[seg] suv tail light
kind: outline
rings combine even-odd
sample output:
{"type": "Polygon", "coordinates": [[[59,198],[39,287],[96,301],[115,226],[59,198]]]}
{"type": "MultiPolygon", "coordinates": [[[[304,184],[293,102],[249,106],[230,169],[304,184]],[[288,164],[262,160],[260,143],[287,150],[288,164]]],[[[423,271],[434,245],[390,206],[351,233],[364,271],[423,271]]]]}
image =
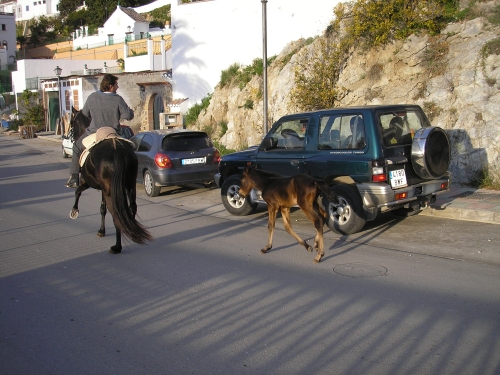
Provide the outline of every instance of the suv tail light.
{"type": "Polygon", "coordinates": [[[379,159],[375,160],[372,160],[372,182],[383,182],[387,181],[387,177],[386,164],[385,159],[379,159]]]}
{"type": "Polygon", "coordinates": [[[171,161],[167,155],[161,153],[157,153],[154,158],[155,162],[156,165],[161,168],[172,168],[172,164],[171,161]]]}
{"type": "Polygon", "coordinates": [[[220,157],[220,152],[216,149],[213,156],[212,164],[218,164],[221,158],[220,157]]]}

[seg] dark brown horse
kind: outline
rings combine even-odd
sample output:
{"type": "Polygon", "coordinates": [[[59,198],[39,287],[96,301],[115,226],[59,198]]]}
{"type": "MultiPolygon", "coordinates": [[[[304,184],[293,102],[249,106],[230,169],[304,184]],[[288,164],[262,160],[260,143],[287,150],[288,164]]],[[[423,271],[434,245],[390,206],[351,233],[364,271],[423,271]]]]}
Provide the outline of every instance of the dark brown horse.
{"type": "MultiPolygon", "coordinates": [[[[78,216],[78,203],[82,192],[90,187],[102,191],[102,198],[100,210],[101,216],[101,226],[97,234],[100,238],[105,235],[105,217],[107,209],[111,214],[116,230],[116,244],[110,248],[109,252],[113,254],[120,253],[122,249],[121,240],[122,233],[136,243],[143,244],[153,239],[149,233],[135,218],[137,212],[136,195],[136,180],[138,165],[138,160],[129,141],[119,138],[114,138],[101,141],[92,148],[81,170],[80,184],[75,193],[75,202],[69,216],[75,220],[78,216]]],[[[90,120],[79,111],[73,110],[71,125],[74,129],[85,129],[90,120]]]]}
{"type": "Polygon", "coordinates": [[[259,190],[268,206],[269,219],[268,220],[268,241],[265,247],[261,249],[261,253],[265,253],[272,248],[273,235],[277,213],[279,209],[282,214],[285,230],[295,238],[307,251],[312,252],[313,248],[293,231],[290,221],[290,208],[297,205],[302,209],[305,214],[313,223],[316,230],[316,234],[314,240],[314,248],[318,253],[314,259],[314,262],[318,263],[324,255],[323,225],[326,219],[326,213],[318,203],[318,198],[321,193],[331,202],[337,202],[337,198],[331,191],[328,185],[322,180],[316,179],[307,174],[301,174],[290,177],[286,177],[273,173],[246,167],[241,179],[241,183],[239,191],[239,196],[247,196],[253,188],[259,190]]]}

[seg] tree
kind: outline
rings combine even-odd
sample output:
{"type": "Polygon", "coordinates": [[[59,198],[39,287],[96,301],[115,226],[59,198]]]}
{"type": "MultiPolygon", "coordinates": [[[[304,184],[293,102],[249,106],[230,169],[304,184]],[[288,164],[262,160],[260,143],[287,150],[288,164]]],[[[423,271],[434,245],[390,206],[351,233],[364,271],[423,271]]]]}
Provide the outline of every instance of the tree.
{"type": "Polygon", "coordinates": [[[75,11],[79,7],[83,5],[83,4],[82,0],[60,0],[58,5],[59,13],[62,17],[66,17],[68,16],[75,11]]]}
{"type": "Polygon", "coordinates": [[[20,102],[26,111],[24,114],[23,122],[29,125],[36,125],[38,130],[43,130],[45,123],[44,109],[42,104],[39,104],[39,96],[38,92],[32,92],[26,89],[23,92],[20,97],[20,102]]]}

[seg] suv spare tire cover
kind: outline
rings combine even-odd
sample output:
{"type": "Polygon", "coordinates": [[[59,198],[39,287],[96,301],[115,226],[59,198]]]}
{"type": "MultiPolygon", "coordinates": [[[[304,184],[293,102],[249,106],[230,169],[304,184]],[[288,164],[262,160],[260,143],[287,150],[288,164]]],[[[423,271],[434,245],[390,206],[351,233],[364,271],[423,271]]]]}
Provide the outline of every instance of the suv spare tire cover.
{"type": "Polygon", "coordinates": [[[447,171],[451,160],[450,145],[448,137],[445,131],[438,127],[428,127],[420,129],[415,133],[412,144],[411,155],[412,165],[414,170],[418,176],[424,179],[434,179],[443,176],[447,171]]]}

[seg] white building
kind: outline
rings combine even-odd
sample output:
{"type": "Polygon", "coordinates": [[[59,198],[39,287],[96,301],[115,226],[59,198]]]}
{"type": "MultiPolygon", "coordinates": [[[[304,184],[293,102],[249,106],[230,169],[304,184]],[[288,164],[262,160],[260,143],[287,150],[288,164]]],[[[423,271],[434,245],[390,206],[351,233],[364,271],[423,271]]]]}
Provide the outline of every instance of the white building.
{"type": "MultiPolygon", "coordinates": [[[[263,3],[257,0],[206,0],[183,4],[178,0],[171,0],[172,60],[174,87],[174,97],[188,97],[190,107],[213,91],[220,79],[221,72],[234,63],[249,65],[254,59],[263,57],[262,15],[263,3]]],[[[295,40],[321,35],[334,17],[333,9],[341,0],[269,0],[266,5],[267,21],[267,57],[279,54],[288,43],[295,40]]]]}
{"type": "Polygon", "coordinates": [[[5,69],[5,65],[14,63],[15,57],[15,53],[17,48],[16,37],[16,25],[14,15],[11,13],[5,13],[0,12],[0,69],[5,69]]]}
{"type": "Polygon", "coordinates": [[[58,8],[59,0],[17,0],[16,12],[16,21],[22,21],[31,19],[36,17],[45,16],[53,16],[58,14],[58,8]]]}

